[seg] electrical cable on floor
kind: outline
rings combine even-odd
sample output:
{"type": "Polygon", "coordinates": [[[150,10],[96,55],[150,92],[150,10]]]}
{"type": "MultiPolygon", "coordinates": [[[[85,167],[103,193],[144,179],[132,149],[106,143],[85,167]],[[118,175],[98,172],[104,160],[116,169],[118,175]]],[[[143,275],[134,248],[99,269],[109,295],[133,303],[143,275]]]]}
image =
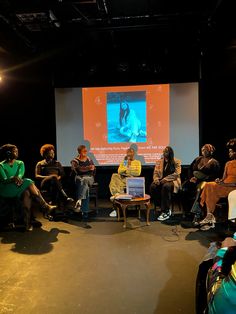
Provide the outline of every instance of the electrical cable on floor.
{"type": "Polygon", "coordinates": [[[172,235],[168,236],[162,236],[162,239],[168,242],[176,242],[180,240],[180,230],[178,230],[178,225],[175,225],[174,228],[171,229],[172,235]],[[173,237],[175,238],[172,238],[173,237]]]}

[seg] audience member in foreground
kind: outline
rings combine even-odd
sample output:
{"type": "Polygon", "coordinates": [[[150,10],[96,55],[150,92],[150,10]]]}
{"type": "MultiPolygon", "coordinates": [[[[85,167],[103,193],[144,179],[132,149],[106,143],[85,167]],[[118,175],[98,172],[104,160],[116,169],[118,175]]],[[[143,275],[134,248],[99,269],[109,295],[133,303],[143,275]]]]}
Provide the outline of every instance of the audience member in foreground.
{"type": "Polygon", "coordinates": [[[218,314],[223,313],[228,314],[232,314],[236,313],[236,248],[236,232],[233,237],[234,238],[228,237],[222,242],[221,247],[217,252],[213,262],[213,266],[208,270],[207,285],[208,312],[208,314],[218,314]]]}

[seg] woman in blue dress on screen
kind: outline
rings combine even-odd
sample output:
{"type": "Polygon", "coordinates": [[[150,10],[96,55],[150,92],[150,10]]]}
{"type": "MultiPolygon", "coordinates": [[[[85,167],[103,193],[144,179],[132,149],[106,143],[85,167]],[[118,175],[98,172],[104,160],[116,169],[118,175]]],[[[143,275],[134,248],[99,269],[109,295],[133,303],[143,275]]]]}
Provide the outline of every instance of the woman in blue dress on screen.
{"type": "Polygon", "coordinates": [[[125,98],[121,98],[120,107],[120,115],[119,119],[120,125],[120,134],[125,136],[128,137],[128,141],[131,142],[136,142],[138,136],[146,136],[146,131],[142,130],[141,127],[141,122],[138,118],[134,110],[130,108],[128,103],[125,98]]]}

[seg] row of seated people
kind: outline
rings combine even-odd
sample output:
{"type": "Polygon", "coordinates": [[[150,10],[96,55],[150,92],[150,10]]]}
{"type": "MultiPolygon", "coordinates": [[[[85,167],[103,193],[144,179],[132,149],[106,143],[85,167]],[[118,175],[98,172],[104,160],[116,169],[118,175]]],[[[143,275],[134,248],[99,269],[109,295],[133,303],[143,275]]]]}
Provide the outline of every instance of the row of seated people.
{"type": "MultiPolygon", "coordinates": [[[[199,206],[196,200],[192,209],[192,210],[196,215],[196,223],[200,225],[201,230],[208,230],[215,227],[216,217],[215,219],[214,213],[218,202],[223,198],[228,198],[229,194],[236,189],[236,138],[232,138],[227,142],[226,146],[228,150],[228,155],[230,160],[225,164],[222,178],[220,180],[218,177],[214,180],[206,178],[206,179],[203,178],[197,186],[197,196],[199,199],[199,206]],[[200,219],[204,209],[206,210],[206,214],[205,218],[199,221],[199,217],[200,219]]],[[[212,172],[215,177],[218,172],[218,169],[214,174],[212,170],[212,172]]],[[[203,175],[205,174],[203,171],[203,175]]],[[[213,150],[214,153],[214,147],[213,150]]]]}
{"type": "MultiPolygon", "coordinates": [[[[38,202],[44,214],[44,217],[51,219],[53,214],[57,208],[59,198],[63,203],[75,201],[67,195],[62,185],[62,180],[65,174],[64,169],[60,162],[55,159],[55,150],[54,146],[50,144],[46,144],[41,147],[40,152],[43,159],[36,164],[35,171],[35,183],[32,179],[24,178],[25,170],[25,166],[23,161],[18,159],[18,149],[15,145],[9,144],[5,144],[0,149],[1,160],[0,165],[0,197],[6,200],[13,199],[18,199],[22,204],[22,213],[19,215],[23,218],[26,229],[30,229],[34,221],[34,216],[32,210],[32,201],[38,202]],[[42,194],[45,190],[50,192],[51,197],[50,202],[46,201],[42,194]]],[[[76,195],[77,202],[74,208],[77,211],[84,206],[83,210],[84,218],[88,215],[88,187],[93,183],[95,166],[94,166],[92,161],[86,155],[86,149],[83,145],[78,148],[79,155],[72,160],[72,169],[75,173],[76,195]]]]}
{"type": "MultiPolygon", "coordinates": [[[[207,215],[202,221],[198,222],[204,230],[214,227],[215,219],[213,214],[217,201],[222,197],[226,197],[231,191],[235,189],[236,177],[236,139],[232,139],[227,144],[229,151],[229,156],[232,160],[226,163],[223,177],[221,180],[217,178],[220,168],[218,161],[213,158],[213,154],[215,150],[213,146],[209,144],[205,144],[201,149],[202,155],[196,158],[190,166],[191,173],[190,178],[181,185],[181,161],[174,157],[174,150],[168,145],[163,151],[163,156],[156,163],[153,174],[153,181],[150,187],[150,193],[154,202],[155,206],[160,206],[161,212],[157,219],[161,221],[171,218],[171,200],[173,193],[176,193],[182,189],[186,196],[184,200],[193,194],[197,195],[191,211],[199,218],[199,207],[197,202],[200,196],[202,207],[206,202],[207,215]]],[[[46,217],[55,209],[55,206],[48,204],[44,199],[32,180],[24,178],[24,163],[18,160],[18,150],[15,145],[8,144],[1,146],[2,160],[0,164],[0,196],[7,197],[21,197],[23,202],[24,208],[30,208],[32,197],[40,203],[45,212],[46,217]]],[[[82,210],[83,215],[87,217],[89,202],[88,203],[89,189],[94,181],[95,166],[92,161],[87,155],[87,148],[83,145],[78,146],[78,156],[71,161],[71,168],[74,174],[76,190],[76,203],[74,209],[77,212],[82,210]]],[[[73,201],[65,192],[62,187],[61,180],[64,175],[64,170],[60,162],[54,159],[55,155],[55,147],[49,143],[41,147],[40,152],[44,159],[36,164],[35,175],[36,179],[40,180],[40,189],[51,189],[55,191],[54,195],[59,194],[66,201],[73,201]]],[[[109,187],[113,200],[117,193],[123,193],[125,188],[126,176],[139,176],[141,172],[141,162],[135,159],[135,151],[131,148],[129,148],[125,157],[118,168],[118,172],[112,175],[109,187]]],[[[114,211],[110,215],[117,215],[114,211]]]]}
{"type": "MultiPolygon", "coordinates": [[[[225,165],[224,171],[222,179],[219,179],[220,169],[220,164],[213,156],[215,149],[213,145],[209,144],[203,145],[201,149],[201,155],[195,158],[191,164],[189,170],[189,178],[181,184],[181,161],[174,157],[174,150],[169,146],[164,148],[162,158],[156,162],[153,174],[153,181],[150,187],[150,193],[155,205],[160,207],[160,214],[156,220],[163,221],[171,218],[171,205],[173,193],[177,193],[181,191],[182,197],[181,197],[185,211],[190,211],[193,215],[193,225],[198,226],[203,230],[207,230],[214,228],[216,220],[213,213],[220,198],[227,198],[230,192],[236,189],[236,139],[230,139],[227,144],[230,160],[225,165]],[[205,211],[207,212],[206,217],[202,220],[205,211]]],[[[134,151],[129,148],[123,162],[119,165],[118,172],[112,175],[109,187],[111,194],[111,201],[113,201],[117,194],[124,193],[126,178],[128,176],[139,176],[141,172],[141,165],[139,161],[134,158],[134,151]]],[[[116,212],[114,209],[109,216],[116,216],[116,212]]]]}

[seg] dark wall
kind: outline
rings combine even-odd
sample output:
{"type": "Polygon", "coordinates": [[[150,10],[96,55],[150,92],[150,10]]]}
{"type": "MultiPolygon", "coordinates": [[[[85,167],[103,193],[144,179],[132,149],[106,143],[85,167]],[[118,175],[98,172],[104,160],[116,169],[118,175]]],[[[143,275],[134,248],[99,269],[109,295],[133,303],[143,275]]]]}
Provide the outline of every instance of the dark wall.
{"type": "MultiPolygon", "coordinates": [[[[0,145],[7,143],[11,143],[15,144],[19,147],[20,159],[24,160],[26,164],[26,175],[30,177],[34,177],[34,167],[36,162],[40,159],[39,150],[40,146],[46,143],[56,144],[54,98],[54,83],[52,79],[52,71],[48,64],[35,64],[13,72],[5,78],[0,87],[0,104],[1,108],[0,139],[0,145]]],[[[236,137],[235,120],[233,112],[235,105],[235,96],[236,76],[232,70],[235,66],[234,58],[236,57],[236,52],[231,57],[232,67],[229,67],[228,55],[220,55],[215,58],[215,67],[210,55],[204,62],[201,75],[199,78],[200,88],[199,92],[200,106],[200,145],[207,143],[211,143],[216,146],[216,157],[220,160],[222,167],[228,157],[225,145],[229,138],[236,137]]],[[[108,186],[111,175],[117,169],[111,167],[107,168],[100,168],[97,172],[97,180],[100,184],[100,196],[108,196],[108,186]]],[[[147,184],[151,182],[153,168],[147,167],[143,172],[147,178],[147,184]]],[[[125,82],[131,84],[136,84],[133,77],[132,80],[125,82]]],[[[154,83],[147,77],[145,83],[154,83]]],[[[99,86],[99,79],[92,84],[99,86]]],[[[115,84],[115,76],[111,79],[115,84]]],[[[79,143],[75,143],[76,148],[79,143]]]]}
{"type": "Polygon", "coordinates": [[[26,173],[32,176],[36,159],[37,160],[40,158],[39,147],[45,143],[55,143],[55,121],[54,98],[54,91],[52,85],[50,76],[45,68],[36,65],[16,71],[5,77],[0,87],[0,104],[1,108],[0,139],[0,145],[7,143],[11,143],[17,145],[19,149],[20,158],[26,162],[26,173]]]}

